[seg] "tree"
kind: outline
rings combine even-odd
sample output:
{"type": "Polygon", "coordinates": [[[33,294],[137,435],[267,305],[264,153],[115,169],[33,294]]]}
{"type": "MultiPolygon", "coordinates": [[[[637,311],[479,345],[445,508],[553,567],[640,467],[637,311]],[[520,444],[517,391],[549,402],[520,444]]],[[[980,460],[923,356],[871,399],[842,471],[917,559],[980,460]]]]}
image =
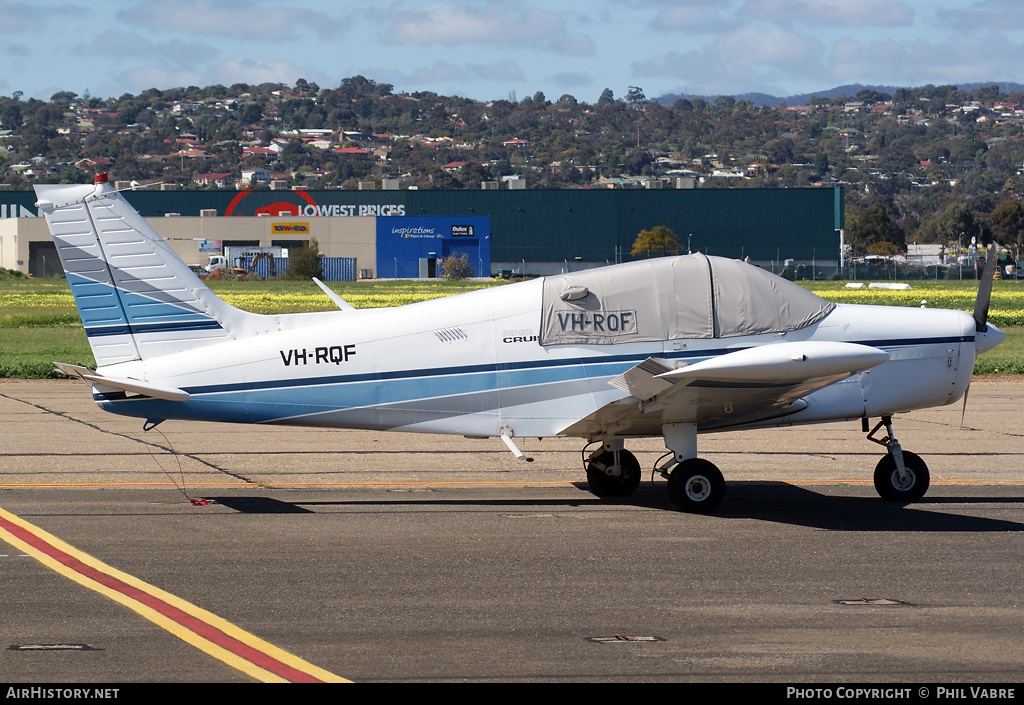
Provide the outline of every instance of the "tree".
{"type": "Polygon", "coordinates": [[[774,141],[768,145],[768,157],[773,164],[780,165],[793,163],[795,159],[794,154],[794,144],[792,139],[786,138],[774,141]]]}
{"type": "Polygon", "coordinates": [[[308,280],[314,277],[318,278],[322,276],[321,256],[317,239],[312,237],[306,245],[290,257],[289,268],[287,279],[293,279],[308,280]]]}
{"type": "Polygon", "coordinates": [[[814,172],[821,176],[825,176],[828,172],[830,167],[828,156],[823,152],[818,152],[814,159],[813,166],[814,172]]]}
{"type": "Polygon", "coordinates": [[[905,237],[903,232],[890,216],[885,207],[879,203],[875,203],[865,208],[848,219],[847,232],[847,240],[855,252],[865,252],[878,243],[890,243],[900,252],[905,251],[905,237]]]}
{"type": "Polygon", "coordinates": [[[995,234],[1005,243],[1014,242],[1019,251],[1024,240],[1024,204],[1017,200],[1009,199],[1001,202],[993,211],[991,216],[995,234]]]}
{"type": "Polygon", "coordinates": [[[647,99],[641,87],[629,86],[625,99],[627,103],[631,105],[634,108],[638,108],[640,104],[644,102],[647,99]]]}
{"type": "Polygon", "coordinates": [[[940,213],[933,215],[924,222],[918,232],[919,241],[944,244],[949,243],[955,243],[962,248],[969,245],[972,237],[983,236],[981,224],[976,214],[965,205],[958,203],[953,203],[940,213]]]}
{"type": "Polygon", "coordinates": [[[667,226],[656,226],[648,230],[643,230],[638,234],[631,251],[631,256],[635,258],[648,258],[678,254],[681,249],[681,245],[674,233],[667,226]]]}
{"type": "Polygon", "coordinates": [[[463,280],[472,276],[473,272],[472,267],[469,262],[468,254],[464,252],[453,253],[443,258],[441,263],[442,277],[443,279],[452,281],[463,280]]]}
{"type": "Polygon", "coordinates": [[[901,254],[901,250],[894,243],[883,240],[872,243],[867,249],[867,254],[872,255],[889,256],[901,254]]]}
{"type": "Polygon", "coordinates": [[[241,123],[246,124],[251,124],[257,122],[262,119],[263,110],[261,105],[255,102],[245,102],[236,109],[235,114],[241,123]]]}

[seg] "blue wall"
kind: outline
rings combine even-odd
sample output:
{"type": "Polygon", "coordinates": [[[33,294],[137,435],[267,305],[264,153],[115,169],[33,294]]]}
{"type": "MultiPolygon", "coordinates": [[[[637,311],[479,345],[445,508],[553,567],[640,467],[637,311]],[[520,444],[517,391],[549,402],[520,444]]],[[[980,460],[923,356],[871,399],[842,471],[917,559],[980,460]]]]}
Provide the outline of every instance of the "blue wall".
{"type": "Polygon", "coordinates": [[[466,253],[474,276],[490,276],[491,257],[490,216],[389,216],[376,219],[376,232],[377,276],[383,278],[416,278],[420,276],[419,263],[420,259],[433,258],[437,260],[437,272],[440,277],[440,260],[448,255],[466,253]]]}

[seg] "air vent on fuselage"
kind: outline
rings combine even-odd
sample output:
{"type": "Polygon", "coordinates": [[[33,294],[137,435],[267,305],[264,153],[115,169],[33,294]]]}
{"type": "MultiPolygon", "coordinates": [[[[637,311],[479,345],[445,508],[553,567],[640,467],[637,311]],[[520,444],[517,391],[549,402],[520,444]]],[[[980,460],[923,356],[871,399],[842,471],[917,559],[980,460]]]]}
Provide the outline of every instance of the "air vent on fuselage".
{"type": "Polygon", "coordinates": [[[434,331],[435,336],[441,341],[447,343],[453,343],[468,340],[468,335],[460,328],[447,328],[434,331]]]}

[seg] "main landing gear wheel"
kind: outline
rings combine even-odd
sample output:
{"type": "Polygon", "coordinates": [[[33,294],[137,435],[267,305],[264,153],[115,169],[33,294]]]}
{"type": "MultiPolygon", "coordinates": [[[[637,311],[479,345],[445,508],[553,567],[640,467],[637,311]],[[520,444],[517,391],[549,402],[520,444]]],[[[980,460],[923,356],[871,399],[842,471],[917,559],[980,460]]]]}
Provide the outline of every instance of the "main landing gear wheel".
{"type": "Polygon", "coordinates": [[[670,500],[676,508],[682,511],[694,513],[708,513],[714,511],[720,504],[724,497],[726,486],[722,474],[714,464],[706,460],[695,458],[680,462],[671,472],[668,478],[668,492],[670,500]]]}
{"type": "Polygon", "coordinates": [[[615,462],[615,453],[611,451],[602,452],[588,462],[586,470],[588,483],[591,491],[599,497],[622,497],[631,495],[638,487],[641,480],[641,467],[639,462],[631,452],[622,449],[619,453],[619,460],[620,468],[617,474],[609,474],[608,470],[614,468],[615,462]]]}
{"type": "Polygon", "coordinates": [[[925,494],[929,486],[930,478],[927,466],[920,457],[910,451],[902,451],[906,475],[901,482],[895,460],[891,454],[884,455],[876,466],[874,477],[875,488],[880,496],[887,501],[908,503],[920,500],[925,494]]]}

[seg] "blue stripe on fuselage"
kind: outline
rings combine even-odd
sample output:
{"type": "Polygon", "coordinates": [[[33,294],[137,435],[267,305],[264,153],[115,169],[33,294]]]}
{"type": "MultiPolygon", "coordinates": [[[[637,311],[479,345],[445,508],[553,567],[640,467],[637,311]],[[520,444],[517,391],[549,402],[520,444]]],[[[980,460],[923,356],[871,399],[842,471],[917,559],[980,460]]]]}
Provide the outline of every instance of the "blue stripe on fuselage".
{"type": "MultiPolygon", "coordinates": [[[[94,395],[106,408],[131,415],[173,418],[199,418],[229,421],[268,421],[320,412],[390,405],[433,399],[488,393],[522,387],[585,379],[606,380],[624,372],[650,356],[696,362],[740,350],[730,349],[667,352],[651,351],[620,355],[569,358],[383,372],[185,387],[193,398],[185,402],[170,402],[144,398],[117,399],[94,395]],[[125,405],[146,407],[129,410],[125,405]]],[[[895,348],[913,345],[973,342],[972,336],[870,341],[860,343],[881,348],[895,348]]]]}

